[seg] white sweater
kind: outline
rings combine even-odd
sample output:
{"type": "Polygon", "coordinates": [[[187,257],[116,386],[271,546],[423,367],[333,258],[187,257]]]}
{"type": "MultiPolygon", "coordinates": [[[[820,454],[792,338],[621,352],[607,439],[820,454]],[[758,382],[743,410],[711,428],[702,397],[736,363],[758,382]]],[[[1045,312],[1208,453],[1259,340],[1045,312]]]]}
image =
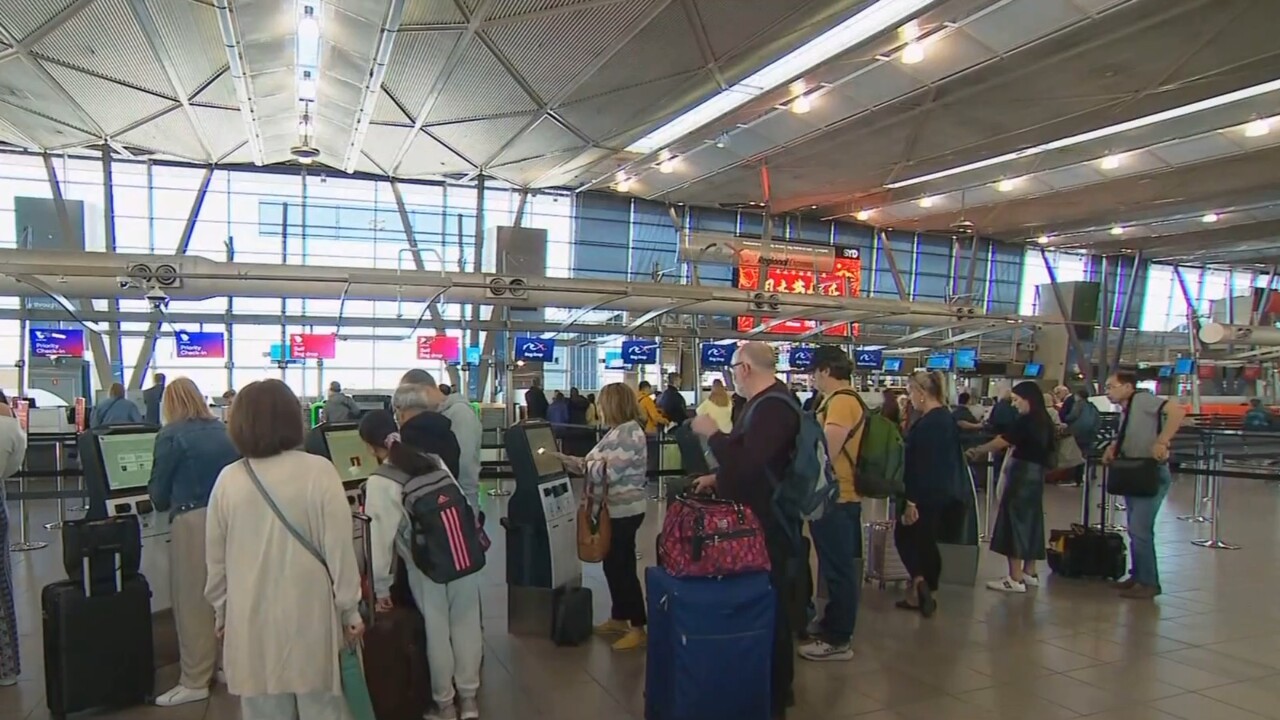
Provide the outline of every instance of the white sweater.
{"type": "Polygon", "coordinates": [[[0,416],[0,480],[10,477],[22,467],[25,457],[27,443],[26,436],[19,423],[15,418],[8,416],[0,416]]]}
{"type": "Polygon", "coordinates": [[[370,516],[371,572],[375,596],[380,599],[388,597],[394,580],[394,558],[397,553],[410,567],[414,567],[410,547],[410,522],[402,500],[402,485],[388,478],[373,473],[367,480],[365,486],[365,514],[370,516]]]}

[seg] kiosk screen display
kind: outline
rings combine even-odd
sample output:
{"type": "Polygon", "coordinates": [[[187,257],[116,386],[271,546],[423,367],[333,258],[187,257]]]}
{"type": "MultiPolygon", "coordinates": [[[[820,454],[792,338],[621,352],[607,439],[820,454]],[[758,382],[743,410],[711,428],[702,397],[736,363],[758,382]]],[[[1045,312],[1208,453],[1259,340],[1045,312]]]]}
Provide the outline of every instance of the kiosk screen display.
{"type": "Polygon", "coordinates": [[[111,434],[100,436],[98,440],[109,491],[119,491],[140,488],[145,489],[149,482],[151,472],[156,432],[143,432],[141,433],[111,434]]]}
{"type": "Polygon", "coordinates": [[[558,449],[550,427],[534,427],[526,430],[526,435],[539,478],[564,473],[563,465],[556,454],[558,449]]]}
{"type": "Polygon", "coordinates": [[[331,461],[344,481],[360,480],[367,479],[378,465],[378,461],[371,453],[367,445],[360,437],[357,429],[352,428],[329,431],[324,434],[329,451],[331,461]]]}
{"type": "Polygon", "coordinates": [[[902,371],[903,362],[902,358],[895,357],[893,358],[883,358],[883,370],[887,373],[897,373],[902,371]]]}

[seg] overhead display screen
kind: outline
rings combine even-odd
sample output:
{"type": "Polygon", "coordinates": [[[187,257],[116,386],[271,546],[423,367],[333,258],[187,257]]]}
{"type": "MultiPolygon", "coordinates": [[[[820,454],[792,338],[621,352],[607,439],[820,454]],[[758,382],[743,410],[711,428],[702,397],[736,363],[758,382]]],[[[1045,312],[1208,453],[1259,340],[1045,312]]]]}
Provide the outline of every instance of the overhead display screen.
{"type": "Polygon", "coordinates": [[[149,482],[151,473],[156,434],[151,432],[100,435],[98,440],[107,481],[108,489],[113,492],[146,488],[149,482]]]}
{"type": "Polygon", "coordinates": [[[367,479],[378,465],[377,459],[373,456],[365,442],[360,438],[358,430],[353,428],[326,431],[325,440],[328,447],[331,461],[344,482],[367,479]]]}
{"type": "Polygon", "coordinates": [[[30,355],[34,357],[51,358],[63,357],[68,358],[80,358],[84,356],[84,329],[30,328],[29,333],[30,355]]]}
{"type": "Polygon", "coordinates": [[[949,354],[936,354],[928,357],[925,364],[926,370],[951,371],[953,363],[953,357],[949,354]]]}
{"type": "Polygon", "coordinates": [[[528,337],[516,337],[514,354],[516,361],[554,362],[555,341],[551,339],[528,337]]]}
{"type": "Polygon", "coordinates": [[[225,357],[225,334],[221,332],[198,332],[176,331],[175,336],[175,346],[177,358],[205,358],[220,359],[225,357]]]}
{"type": "Polygon", "coordinates": [[[1158,370],[1158,377],[1163,378],[1168,378],[1172,376],[1174,367],[1165,365],[1167,366],[1161,366],[1158,370]]]}
{"type": "Polygon", "coordinates": [[[1043,365],[1040,363],[1029,363],[1024,366],[1024,377],[1029,378],[1039,378],[1043,373],[1043,365]]]}
{"type": "Polygon", "coordinates": [[[815,358],[815,349],[811,347],[793,347],[790,352],[789,359],[789,364],[792,371],[799,372],[809,372],[813,369],[815,358]]]}
{"type": "Polygon", "coordinates": [[[1195,372],[1195,364],[1193,358],[1179,358],[1175,360],[1174,369],[1175,374],[1182,375],[1189,375],[1195,372]]]}
{"type": "Polygon", "coordinates": [[[564,470],[563,465],[557,455],[558,450],[550,426],[538,426],[526,429],[526,437],[533,456],[533,460],[539,477],[545,477],[563,474],[564,470]]]}
{"type": "Polygon", "coordinates": [[[731,363],[731,358],[736,348],[733,344],[710,343],[703,343],[701,346],[701,366],[705,369],[723,368],[728,367],[731,363]]]}
{"type": "MultiPolygon", "coordinates": [[[[837,248],[832,271],[824,272],[780,266],[770,266],[762,287],[758,259],[744,254],[736,272],[736,285],[738,289],[784,294],[817,294],[835,297],[860,297],[861,277],[861,260],[858,248],[837,248]]],[[[795,335],[811,332],[819,327],[820,322],[816,320],[796,319],[773,325],[768,332],[795,335]]],[[[771,318],[743,315],[736,318],[736,329],[741,332],[752,330],[771,318]]],[[[844,324],[823,330],[824,335],[842,337],[857,336],[857,324],[844,324]]]]}
{"type": "Polygon", "coordinates": [[[957,349],[954,353],[954,365],[956,370],[961,371],[969,371],[976,370],[977,361],[978,359],[977,350],[972,348],[966,348],[962,349],[957,349]]]}
{"type": "Polygon", "coordinates": [[[903,359],[899,357],[891,357],[883,359],[883,370],[887,373],[897,373],[902,371],[903,359]]]}
{"type": "Polygon", "coordinates": [[[659,342],[651,340],[632,340],[622,342],[621,355],[624,364],[633,365],[656,364],[658,359],[659,342]]]}
{"type": "Polygon", "coordinates": [[[859,369],[880,369],[883,363],[883,354],[882,350],[859,349],[855,351],[854,355],[855,367],[859,369]]]}

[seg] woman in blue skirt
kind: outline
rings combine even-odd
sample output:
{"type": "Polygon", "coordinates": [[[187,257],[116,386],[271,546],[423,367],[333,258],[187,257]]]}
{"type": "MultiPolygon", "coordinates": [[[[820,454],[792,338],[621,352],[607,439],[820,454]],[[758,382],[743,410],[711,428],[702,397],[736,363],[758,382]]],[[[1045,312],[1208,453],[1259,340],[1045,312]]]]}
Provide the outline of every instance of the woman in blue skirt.
{"type": "Polygon", "coordinates": [[[1008,575],[987,584],[988,588],[1000,592],[1025,593],[1028,587],[1040,586],[1035,562],[1046,557],[1043,500],[1045,476],[1054,454],[1055,429],[1045,405],[1042,391],[1035,383],[1027,381],[1013,387],[1012,400],[1020,419],[991,441],[968,451],[969,459],[974,460],[993,452],[999,453],[1011,448],[1003,467],[999,489],[999,506],[990,546],[992,551],[1005,556],[1008,562],[1008,575]]]}

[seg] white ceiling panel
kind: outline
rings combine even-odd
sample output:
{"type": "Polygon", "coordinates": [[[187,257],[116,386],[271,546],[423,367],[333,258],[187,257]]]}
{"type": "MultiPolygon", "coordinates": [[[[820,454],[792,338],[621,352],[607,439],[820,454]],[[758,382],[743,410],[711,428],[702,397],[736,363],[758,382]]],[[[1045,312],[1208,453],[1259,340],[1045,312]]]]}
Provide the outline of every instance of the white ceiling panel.
{"type": "Polygon", "coordinates": [[[153,53],[146,37],[137,25],[127,0],[95,0],[86,7],[40,41],[33,49],[35,53],[92,73],[154,92],[171,96],[175,92],[153,53]]]}
{"type": "Polygon", "coordinates": [[[474,166],[425,133],[419,132],[415,136],[407,154],[400,165],[399,174],[409,177],[436,176],[451,173],[473,171],[474,166]]]}
{"type": "Polygon", "coordinates": [[[176,105],[172,100],[122,86],[116,83],[51,63],[47,67],[48,71],[85,111],[95,119],[106,133],[112,134],[138,121],[176,105]]]}
{"type": "Polygon", "coordinates": [[[484,162],[492,148],[500,146],[531,121],[531,116],[524,115],[430,126],[428,130],[449,146],[476,164],[484,162]]]}
{"type": "Polygon", "coordinates": [[[470,119],[492,115],[536,111],[537,106],[486,47],[476,39],[467,46],[457,67],[437,99],[428,117],[428,122],[433,123],[470,119]]]}
{"type": "Polygon", "coordinates": [[[23,39],[44,25],[63,11],[71,7],[77,0],[0,0],[0,25],[19,40],[23,39]]]}
{"type": "Polygon", "coordinates": [[[499,164],[514,162],[543,155],[562,152],[583,145],[582,140],[562,127],[550,117],[541,119],[529,132],[522,136],[506,150],[502,154],[495,162],[499,164]]]}
{"type": "Polygon", "coordinates": [[[197,161],[208,161],[196,135],[197,131],[181,110],[173,110],[130,132],[121,135],[116,138],[125,144],[145,148],[160,153],[197,161]]]}
{"type": "Polygon", "coordinates": [[[173,70],[184,93],[190,94],[227,66],[226,54],[218,24],[217,14],[213,6],[190,1],[156,0],[146,0],[146,5],[155,21],[161,39],[174,65],[173,70]]]}

